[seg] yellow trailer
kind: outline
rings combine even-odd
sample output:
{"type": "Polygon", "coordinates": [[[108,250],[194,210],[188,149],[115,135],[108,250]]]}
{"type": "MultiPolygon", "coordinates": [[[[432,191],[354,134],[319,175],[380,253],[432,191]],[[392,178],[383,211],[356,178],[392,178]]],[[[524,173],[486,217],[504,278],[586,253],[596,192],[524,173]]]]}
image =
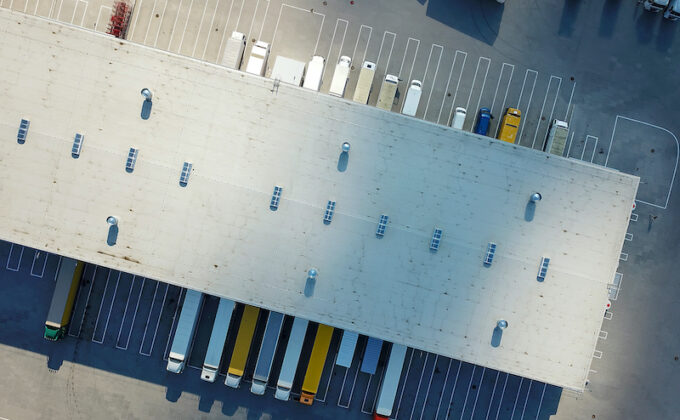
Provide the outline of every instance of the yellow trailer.
{"type": "Polygon", "coordinates": [[[238,387],[244,372],[253,337],[259,314],[259,308],[248,305],[245,306],[239,327],[235,345],[229,366],[225,383],[227,385],[234,388],[238,387]]]}
{"type": "Polygon", "coordinates": [[[300,398],[300,402],[307,405],[312,405],[321,378],[334,328],[323,324],[319,324],[309,362],[303,383],[302,390],[300,398]]]}
{"type": "Polygon", "coordinates": [[[497,139],[510,143],[515,143],[517,134],[521,119],[521,111],[517,109],[512,108],[508,108],[502,119],[500,129],[498,133],[497,139]]]}
{"type": "Polygon", "coordinates": [[[49,340],[56,341],[64,335],[70,320],[75,299],[84,267],[84,263],[67,257],[63,257],[58,271],[55,289],[45,325],[44,338],[49,340]]]}

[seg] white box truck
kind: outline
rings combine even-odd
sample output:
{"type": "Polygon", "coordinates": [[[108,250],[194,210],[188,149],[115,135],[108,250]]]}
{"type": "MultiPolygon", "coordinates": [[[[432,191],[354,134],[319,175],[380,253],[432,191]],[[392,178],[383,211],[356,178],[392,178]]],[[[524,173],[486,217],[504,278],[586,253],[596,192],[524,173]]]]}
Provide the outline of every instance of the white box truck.
{"type": "Polygon", "coordinates": [[[375,73],[376,64],[369,61],[364,61],[358,79],[357,85],[354,92],[353,101],[367,105],[370,94],[375,73]]]}
{"type": "Polygon", "coordinates": [[[246,43],[245,35],[242,33],[234,31],[229,39],[227,40],[223,55],[221,64],[226,67],[233,69],[239,70],[241,65],[246,43]]]}
{"type": "Polygon", "coordinates": [[[269,44],[265,42],[261,41],[257,41],[252,48],[250,57],[245,72],[261,76],[264,76],[266,69],[267,62],[269,54],[269,44]]]}
{"type": "Polygon", "coordinates": [[[269,315],[259,353],[251,385],[251,392],[257,395],[263,395],[265,392],[274,356],[276,350],[283,321],[284,315],[280,313],[272,311],[269,315]]]}
{"type": "Polygon", "coordinates": [[[345,92],[346,85],[348,80],[351,63],[351,58],[346,56],[341,56],[336,66],[334,74],[331,83],[329,94],[335,96],[339,97],[343,97],[345,92]]]}
{"type": "Polygon", "coordinates": [[[413,80],[410,85],[407,91],[406,97],[402,109],[402,114],[413,116],[416,114],[420,100],[422,92],[422,82],[417,80],[413,80]]]}
{"type": "Polygon", "coordinates": [[[301,85],[303,79],[305,68],[305,63],[281,56],[277,56],[270,77],[272,79],[279,80],[279,81],[297,86],[301,85]]]}
{"type": "Polygon", "coordinates": [[[173,373],[181,373],[184,368],[190,345],[192,341],[203,300],[203,293],[196,291],[187,289],[179,319],[168,358],[167,370],[173,373]]]}
{"type": "Polygon", "coordinates": [[[393,344],[383,380],[380,387],[378,398],[374,415],[374,419],[388,419],[391,415],[404,363],[407,347],[402,345],[393,344]]]}
{"type": "Polygon", "coordinates": [[[277,388],[275,394],[275,398],[286,402],[289,398],[301,352],[308,324],[307,320],[296,317],[290,334],[281,369],[277,383],[277,388]]]}
{"type": "Polygon", "coordinates": [[[398,77],[393,75],[387,74],[384,79],[382,83],[376,107],[389,111],[391,111],[396,94],[397,90],[398,82],[398,77]]]}
{"type": "Polygon", "coordinates": [[[551,124],[545,144],[543,150],[554,155],[563,156],[568,135],[568,123],[566,122],[555,119],[551,124]]]}
{"type": "Polygon", "coordinates": [[[215,381],[219,368],[225,343],[233,312],[235,306],[234,302],[228,299],[221,298],[219,304],[208,346],[207,352],[205,357],[201,375],[201,379],[211,383],[215,381]]]}
{"type": "Polygon", "coordinates": [[[310,90],[319,91],[322,81],[322,77],[325,64],[325,59],[321,56],[313,56],[311,61],[307,64],[307,68],[302,87],[310,90]]]}

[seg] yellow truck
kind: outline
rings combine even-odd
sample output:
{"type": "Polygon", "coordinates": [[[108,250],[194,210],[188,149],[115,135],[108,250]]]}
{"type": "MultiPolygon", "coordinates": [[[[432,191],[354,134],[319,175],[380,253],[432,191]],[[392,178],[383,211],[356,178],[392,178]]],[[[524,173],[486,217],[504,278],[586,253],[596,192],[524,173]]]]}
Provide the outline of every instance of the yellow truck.
{"type": "Polygon", "coordinates": [[[234,348],[229,366],[225,383],[226,385],[234,388],[238,388],[244,372],[253,337],[259,314],[259,308],[248,305],[246,305],[240,323],[234,348]]]}
{"type": "Polygon", "coordinates": [[[301,392],[300,402],[306,405],[312,405],[316,393],[320,382],[334,328],[323,324],[319,324],[307,370],[304,379],[301,392]]]}
{"type": "Polygon", "coordinates": [[[517,134],[521,119],[521,111],[517,109],[513,108],[508,108],[505,113],[502,119],[499,132],[498,131],[497,139],[510,143],[515,143],[516,141],[517,134]]]}
{"type": "Polygon", "coordinates": [[[56,285],[45,325],[44,338],[50,340],[55,341],[63,337],[70,320],[75,299],[84,267],[84,263],[67,257],[63,257],[58,271],[56,285]]]}

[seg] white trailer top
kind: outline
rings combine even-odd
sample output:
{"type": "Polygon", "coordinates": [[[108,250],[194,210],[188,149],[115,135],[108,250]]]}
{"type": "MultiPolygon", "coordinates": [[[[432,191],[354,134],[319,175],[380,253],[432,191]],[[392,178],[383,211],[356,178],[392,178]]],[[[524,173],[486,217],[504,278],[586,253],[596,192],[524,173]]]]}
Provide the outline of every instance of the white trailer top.
{"type": "Polygon", "coordinates": [[[220,296],[563,387],[582,391],[589,370],[611,283],[617,267],[639,178],[578,160],[568,159],[282,84],[275,89],[273,81],[71,26],[0,9],[0,81],[4,99],[0,102],[1,239],[220,296]],[[141,119],[142,87],[154,92],[150,119],[141,119]],[[116,245],[107,245],[107,216],[119,218],[116,245]],[[495,326],[501,318],[509,323],[498,346],[491,346],[495,326]],[[16,141],[21,118],[31,121],[24,145],[16,141]],[[70,156],[76,132],[85,135],[78,160],[70,156]],[[498,244],[492,266],[483,266],[488,242],[498,244]],[[544,282],[536,279],[542,257],[551,258],[544,282]],[[283,187],[277,211],[269,209],[274,186],[283,187]],[[137,149],[134,171],[125,171],[129,148],[137,149]],[[186,188],[178,183],[185,162],[192,164],[186,188]],[[381,214],[390,217],[383,237],[375,236],[381,214]],[[328,201],[336,202],[331,224],[322,222],[328,201]],[[443,230],[436,253],[430,249],[434,229],[443,230]],[[543,199],[532,208],[527,201],[533,192],[540,192],[543,199]],[[343,141],[351,142],[349,155],[340,155],[343,141]],[[306,280],[311,267],[319,272],[314,282],[306,280]]]}

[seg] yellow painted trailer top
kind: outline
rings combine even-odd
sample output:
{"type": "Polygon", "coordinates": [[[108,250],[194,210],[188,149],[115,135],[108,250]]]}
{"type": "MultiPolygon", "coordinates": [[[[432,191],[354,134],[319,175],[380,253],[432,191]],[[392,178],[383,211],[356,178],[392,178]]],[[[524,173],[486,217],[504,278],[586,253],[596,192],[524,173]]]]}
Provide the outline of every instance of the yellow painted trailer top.
{"type": "Polygon", "coordinates": [[[259,313],[259,308],[248,305],[245,305],[243,315],[239,327],[235,345],[232,355],[228,371],[228,373],[239,377],[243,375],[258,317],[259,313]]]}
{"type": "Polygon", "coordinates": [[[311,405],[318,388],[328,351],[334,328],[323,324],[319,324],[314,343],[311,355],[303,383],[302,390],[300,398],[300,402],[307,405],[311,405]]]}
{"type": "Polygon", "coordinates": [[[517,109],[512,108],[508,108],[501,122],[501,127],[498,134],[497,139],[510,143],[515,143],[517,134],[521,119],[521,111],[517,109]]]}

